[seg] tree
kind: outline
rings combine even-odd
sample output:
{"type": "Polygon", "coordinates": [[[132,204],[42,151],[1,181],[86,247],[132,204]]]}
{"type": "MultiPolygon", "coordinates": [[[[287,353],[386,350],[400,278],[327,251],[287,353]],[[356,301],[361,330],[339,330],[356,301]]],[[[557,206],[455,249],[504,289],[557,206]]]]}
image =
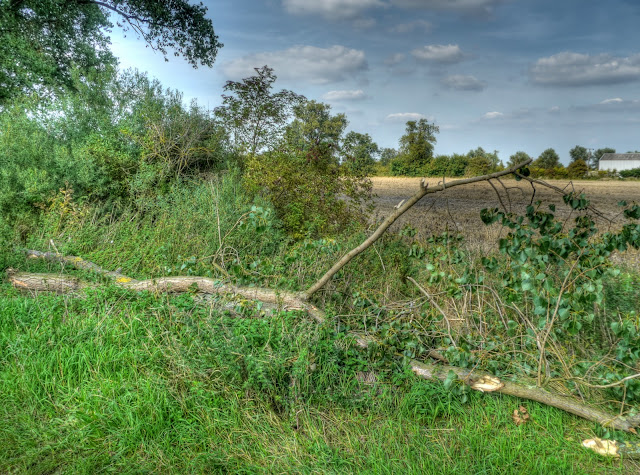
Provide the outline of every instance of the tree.
{"type": "MultiPolygon", "coordinates": [[[[295,239],[329,234],[341,230],[364,218],[364,205],[370,196],[371,183],[361,172],[356,173],[351,167],[341,166],[338,160],[343,133],[348,123],[344,114],[332,115],[330,105],[308,100],[294,107],[294,119],[287,127],[282,143],[273,150],[248,158],[243,181],[248,189],[265,195],[273,205],[287,233],[295,239]]],[[[361,145],[366,143],[369,151],[375,146],[368,135],[351,133],[348,142],[355,144],[351,149],[357,152],[361,145]]]]}
{"type": "Polygon", "coordinates": [[[396,149],[392,148],[383,148],[380,153],[380,159],[379,157],[380,164],[384,166],[388,166],[392,160],[393,160],[398,156],[398,152],[396,149]]]}
{"type": "Polygon", "coordinates": [[[532,164],[538,168],[551,169],[561,166],[558,155],[553,148],[549,148],[544,150],[540,156],[532,164]]]}
{"type": "Polygon", "coordinates": [[[378,145],[372,139],[368,134],[363,134],[351,131],[345,137],[343,141],[342,148],[343,165],[350,169],[355,175],[370,175],[373,171],[375,163],[375,157],[380,153],[378,145]]]}
{"type": "Polygon", "coordinates": [[[616,151],[615,149],[606,147],[604,148],[600,148],[595,151],[591,158],[591,162],[590,165],[592,169],[598,169],[599,165],[599,161],[603,154],[608,153],[615,153],[616,151]]]}
{"type": "Polygon", "coordinates": [[[589,161],[590,155],[589,151],[584,147],[577,145],[569,151],[572,163],[573,162],[580,160],[584,161],[585,163],[589,161]]]}
{"type": "Polygon", "coordinates": [[[337,155],[340,150],[341,139],[348,122],[344,113],[331,116],[331,109],[330,105],[311,100],[303,102],[293,107],[295,120],[287,126],[285,141],[288,147],[304,153],[309,161],[314,161],[317,165],[337,162],[337,155]]]}
{"type": "Polygon", "coordinates": [[[585,160],[581,159],[578,159],[569,164],[567,168],[567,173],[570,178],[581,178],[585,176],[588,172],[589,168],[585,160]]]}
{"type": "Polygon", "coordinates": [[[496,150],[492,153],[486,152],[482,147],[478,147],[477,149],[469,151],[467,155],[468,159],[468,166],[466,172],[466,174],[474,176],[496,171],[502,166],[502,164],[498,156],[498,151],[496,150]]]}
{"type": "Polygon", "coordinates": [[[223,105],[215,109],[215,113],[223,122],[232,134],[236,146],[240,151],[252,154],[273,148],[280,140],[284,132],[287,121],[291,118],[293,107],[304,101],[304,97],[287,90],[271,93],[273,84],[277,78],[274,74],[273,69],[265,65],[261,68],[255,68],[257,75],[246,78],[239,82],[229,80],[224,87],[225,91],[233,95],[223,95],[223,105]]]}
{"type": "Polygon", "coordinates": [[[132,30],[144,39],[151,48],[162,53],[167,60],[167,50],[172,49],[175,55],[181,55],[192,65],[212,66],[218,50],[222,46],[214,32],[211,20],[205,18],[206,8],[202,5],[191,5],[185,0],[1,0],[0,4],[0,106],[21,93],[52,92],[73,87],[72,72],[75,67],[84,73],[94,70],[113,67],[117,61],[108,49],[110,41],[106,34],[113,26],[108,15],[114,15],[118,18],[116,25],[126,31],[132,30]]]}
{"type": "Polygon", "coordinates": [[[522,162],[529,159],[530,157],[526,152],[522,151],[517,151],[512,155],[510,156],[508,161],[507,163],[507,167],[510,167],[514,165],[522,162]]]}
{"type": "Polygon", "coordinates": [[[429,123],[425,118],[418,121],[408,121],[406,124],[405,134],[401,137],[399,142],[400,146],[399,156],[391,163],[391,169],[393,174],[400,175],[417,176],[424,174],[425,166],[429,163],[433,156],[434,143],[436,142],[435,134],[439,132],[439,127],[429,123]]]}

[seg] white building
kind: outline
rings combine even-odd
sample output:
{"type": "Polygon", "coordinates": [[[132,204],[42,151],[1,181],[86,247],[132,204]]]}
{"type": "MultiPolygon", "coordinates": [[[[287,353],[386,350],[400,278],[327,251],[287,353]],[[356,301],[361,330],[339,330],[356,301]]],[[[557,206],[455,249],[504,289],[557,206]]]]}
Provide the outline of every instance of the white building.
{"type": "Polygon", "coordinates": [[[640,168],[640,153],[628,153],[624,154],[612,153],[604,153],[599,160],[599,170],[619,171],[640,168]]]}

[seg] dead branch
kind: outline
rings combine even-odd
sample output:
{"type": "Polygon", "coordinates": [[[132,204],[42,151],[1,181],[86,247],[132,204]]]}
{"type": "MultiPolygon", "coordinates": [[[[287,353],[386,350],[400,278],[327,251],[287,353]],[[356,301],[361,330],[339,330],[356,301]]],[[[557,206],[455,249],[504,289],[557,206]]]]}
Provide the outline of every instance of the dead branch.
{"type": "MultiPolygon", "coordinates": [[[[411,366],[413,373],[427,380],[439,380],[443,381],[447,379],[449,372],[453,371],[463,383],[473,387],[476,382],[486,378],[496,379],[500,384],[496,383],[497,388],[493,391],[500,393],[536,401],[565,411],[585,419],[599,423],[603,426],[636,434],[636,429],[640,424],[640,415],[631,417],[617,416],[585,404],[573,398],[552,393],[540,387],[498,379],[488,373],[450,366],[412,361],[411,366]]],[[[483,392],[490,392],[493,390],[484,388],[483,392]]]]}
{"type": "Polygon", "coordinates": [[[371,236],[358,246],[347,253],[328,271],[314,284],[301,294],[303,300],[307,300],[320,289],[339,271],[355,257],[363,252],[367,249],[382,236],[387,229],[401,216],[418,202],[422,198],[428,194],[440,192],[453,187],[465,185],[482,181],[487,181],[507,175],[515,173],[530,163],[532,158],[521,163],[508,168],[502,171],[486,175],[453,181],[447,184],[443,181],[440,185],[433,188],[421,185],[420,190],[400,206],[377,228],[371,236]]]}
{"type": "MultiPolygon", "coordinates": [[[[488,392],[497,385],[496,392],[537,401],[566,411],[581,417],[615,429],[635,433],[635,427],[640,426],[640,415],[633,417],[614,416],[604,411],[594,408],[574,399],[551,393],[539,387],[506,381],[501,381],[487,373],[444,365],[438,365],[411,360],[410,365],[415,374],[426,379],[433,380],[438,379],[444,381],[451,370],[465,383],[476,389],[488,392]],[[495,386],[487,386],[487,380],[495,386]]],[[[242,287],[223,284],[216,280],[204,277],[168,277],[156,279],[135,280],[122,276],[114,280],[115,285],[134,291],[148,291],[160,293],[183,293],[196,291],[207,294],[227,294],[276,305],[284,309],[305,311],[318,323],[326,323],[326,316],[323,311],[303,300],[299,294],[278,291],[266,288],[242,287]]],[[[15,288],[27,291],[39,292],[74,293],[84,289],[97,287],[97,284],[89,283],[76,278],[57,274],[49,274],[18,272],[13,269],[7,269],[8,280],[15,288]]],[[[373,342],[372,338],[351,332],[350,335],[359,347],[366,348],[373,342]]],[[[437,352],[432,351],[429,356],[445,363],[445,358],[437,352]]],[[[89,262],[69,258],[71,263],[89,262]]],[[[55,254],[47,258],[63,259],[55,254]]]]}

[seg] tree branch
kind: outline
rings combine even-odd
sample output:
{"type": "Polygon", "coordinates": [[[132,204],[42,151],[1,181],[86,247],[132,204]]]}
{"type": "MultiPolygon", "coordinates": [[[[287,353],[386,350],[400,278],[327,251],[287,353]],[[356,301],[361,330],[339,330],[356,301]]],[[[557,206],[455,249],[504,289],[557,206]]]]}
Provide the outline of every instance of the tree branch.
{"type": "Polygon", "coordinates": [[[533,159],[529,159],[521,163],[508,168],[505,170],[486,175],[453,181],[447,184],[443,181],[441,185],[433,188],[429,188],[425,185],[421,185],[421,189],[387,218],[368,239],[342,257],[339,261],[316,282],[311,287],[301,294],[302,300],[307,300],[325,285],[332,277],[355,257],[364,251],[380,238],[387,229],[401,216],[419,201],[423,197],[428,194],[440,192],[452,187],[465,185],[482,181],[486,181],[503,176],[514,173],[519,169],[529,164],[533,159]]]}
{"type": "Polygon", "coordinates": [[[454,372],[463,383],[472,387],[476,381],[489,377],[503,384],[495,392],[532,400],[560,409],[585,419],[599,423],[603,426],[636,434],[636,429],[640,424],[640,415],[629,417],[614,415],[583,403],[573,398],[551,393],[541,387],[497,379],[488,373],[444,365],[411,361],[411,366],[413,373],[427,380],[446,380],[450,371],[454,372]]]}

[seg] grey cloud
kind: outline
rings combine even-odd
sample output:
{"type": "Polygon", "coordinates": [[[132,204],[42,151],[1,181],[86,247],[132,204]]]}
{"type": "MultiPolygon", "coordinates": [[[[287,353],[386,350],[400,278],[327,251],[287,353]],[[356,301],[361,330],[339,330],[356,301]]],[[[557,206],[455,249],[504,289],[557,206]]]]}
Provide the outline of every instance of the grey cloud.
{"type": "Polygon", "coordinates": [[[479,14],[485,16],[491,13],[495,6],[505,2],[507,0],[392,0],[392,4],[399,7],[421,9],[444,10],[455,11],[472,14],[479,14]]]}
{"type": "Polygon", "coordinates": [[[484,81],[480,80],[470,75],[451,75],[442,79],[441,82],[445,87],[456,90],[475,91],[481,91],[485,89],[488,84],[484,81]]]}
{"type": "Polygon", "coordinates": [[[534,83],[545,86],[559,86],[570,87],[596,85],[606,85],[636,81],[640,79],[640,54],[624,57],[616,57],[609,54],[592,55],[569,52],[562,52],[551,56],[538,59],[529,71],[530,77],[534,83]]]}
{"type": "Polygon", "coordinates": [[[396,25],[389,30],[390,32],[403,34],[412,32],[417,30],[421,30],[425,32],[430,32],[433,26],[430,22],[423,20],[417,20],[410,22],[396,25]]]}
{"type": "Polygon", "coordinates": [[[424,62],[429,62],[445,64],[451,64],[460,62],[466,57],[458,45],[448,44],[450,45],[428,45],[412,50],[411,54],[419,61],[424,62]]]}
{"type": "Polygon", "coordinates": [[[389,66],[393,66],[398,64],[402,62],[407,57],[403,54],[401,53],[397,53],[389,56],[384,60],[384,64],[389,66]]]}
{"type": "Polygon", "coordinates": [[[331,20],[344,19],[351,19],[359,15],[366,10],[377,7],[381,7],[385,5],[382,1],[378,0],[283,0],[282,3],[286,11],[292,14],[299,15],[321,15],[326,18],[331,20]]]}
{"type": "Polygon", "coordinates": [[[373,28],[377,23],[375,19],[373,18],[360,18],[355,20],[354,19],[353,24],[354,28],[362,30],[373,28]]]}
{"type": "Polygon", "coordinates": [[[326,84],[342,81],[359,75],[369,68],[363,51],[336,45],[326,48],[300,45],[279,51],[265,52],[247,55],[230,61],[222,65],[222,70],[227,77],[234,79],[238,79],[254,75],[254,68],[266,65],[274,69],[276,75],[281,79],[300,80],[315,84],[326,84]]]}

